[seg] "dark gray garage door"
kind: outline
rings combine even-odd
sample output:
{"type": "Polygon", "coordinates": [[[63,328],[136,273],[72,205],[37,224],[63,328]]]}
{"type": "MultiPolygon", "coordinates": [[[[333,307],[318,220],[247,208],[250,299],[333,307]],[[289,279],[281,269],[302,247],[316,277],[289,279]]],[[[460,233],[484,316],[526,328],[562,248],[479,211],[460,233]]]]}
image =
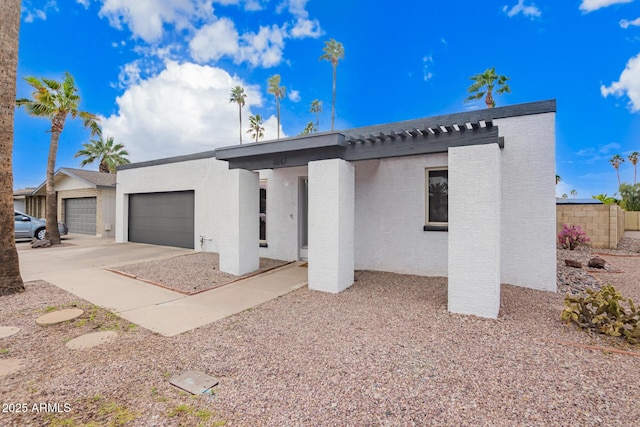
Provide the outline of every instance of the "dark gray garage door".
{"type": "Polygon", "coordinates": [[[65,215],[65,222],[68,227],[69,232],[96,235],[96,197],[90,197],[86,198],[64,199],[65,215]]]}
{"type": "Polygon", "coordinates": [[[194,249],[194,191],[189,191],[176,192],[129,194],[129,241],[134,242],[180,247],[194,249]]]}

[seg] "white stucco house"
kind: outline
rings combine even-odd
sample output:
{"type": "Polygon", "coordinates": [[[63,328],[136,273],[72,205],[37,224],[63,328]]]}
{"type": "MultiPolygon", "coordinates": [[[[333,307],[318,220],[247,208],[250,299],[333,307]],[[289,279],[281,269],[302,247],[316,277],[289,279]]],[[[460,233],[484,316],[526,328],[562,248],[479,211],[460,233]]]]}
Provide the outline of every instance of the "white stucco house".
{"type": "Polygon", "coordinates": [[[212,151],[121,166],[117,175],[116,214],[116,240],[180,246],[220,253],[220,270],[238,275],[257,270],[260,256],[286,260],[307,259],[309,288],[337,293],[352,285],[356,268],[422,275],[448,277],[448,305],[449,311],[493,318],[498,317],[501,283],[556,292],[555,196],[555,100],[544,101],[331,132],[225,147],[212,151]]]}

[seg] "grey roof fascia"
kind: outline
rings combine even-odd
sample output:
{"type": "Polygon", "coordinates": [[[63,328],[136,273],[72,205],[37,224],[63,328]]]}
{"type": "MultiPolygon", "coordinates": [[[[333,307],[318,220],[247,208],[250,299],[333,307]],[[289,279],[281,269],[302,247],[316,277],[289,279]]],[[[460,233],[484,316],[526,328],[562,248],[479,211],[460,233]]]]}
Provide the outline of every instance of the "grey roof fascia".
{"type": "Polygon", "coordinates": [[[216,157],[216,150],[210,150],[208,151],[202,152],[186,155],[177,156],[147,161],[132,163],[124,165],[121,165],[116,168],[117,171],[124,170],[153,166],[175,163],[179,162],[197,160],[216,157]]]}
{"type": "Polygon", "coordinates": [[[556,100],[545,100],[536,102],[512,105],[487,109],[474,110],[466,112],[443,115],[392,123],[355,128],[342,131],[348,137],[353,137],[358,138],[359,135],[377,134],[381,133],[388,134],[394,131],[412,129],[416,128],[422,130],[430,128],[439,130],[441,125],[448,127],[454,124],[458,124],[460,128],[467,123],[475,124],[480,121],[491,122],[496,119],[529,115],[548,113],[556,111],[556,100]]]}
{"type": "Polygon", "coordinates": [[[229,161],[234,159],[247,158],[261,156],[268,156],[281,153],[292,153],[297,151],[324,150],[334,151],[341,148],[344,149],[347,144],[344,134],[337,132],[324,133],[314,134],[267,142],[232,146],[219,148],[215,151],[217,159],[229,161]]]}

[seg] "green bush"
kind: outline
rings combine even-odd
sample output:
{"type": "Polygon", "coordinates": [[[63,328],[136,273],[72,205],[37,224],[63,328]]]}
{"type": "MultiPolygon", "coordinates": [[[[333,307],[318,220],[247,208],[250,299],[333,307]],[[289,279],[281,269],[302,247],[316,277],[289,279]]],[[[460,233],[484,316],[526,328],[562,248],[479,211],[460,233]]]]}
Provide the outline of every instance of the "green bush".
{"type": "Polygon", "coordinates": [[[606,285],[599,291],[587,290],[587,296],[565,296],[565,308],[560,317],[568,323],[574,322],[582,328],[615,337],[623,336],[629,343],[636,344],[640,338],[640,307],[636,307],[631,298],[625,299],[612,285],[606,285]]]}
{"type": "Polygon", "coordinates": [[[634,185],[622,183],[619,189],[622,200],[620,204],[623,209],[627,211],[640,211],[640,183],[634,185]]]}

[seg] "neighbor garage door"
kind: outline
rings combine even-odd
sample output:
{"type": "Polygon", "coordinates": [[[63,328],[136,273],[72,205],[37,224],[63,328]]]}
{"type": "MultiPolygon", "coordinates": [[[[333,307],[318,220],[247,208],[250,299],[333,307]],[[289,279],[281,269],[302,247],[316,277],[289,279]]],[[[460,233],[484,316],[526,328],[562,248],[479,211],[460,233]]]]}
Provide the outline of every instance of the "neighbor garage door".
{"type": "Polygon", "coordinates": [[[89,197],[85,198],[64,199],[65,215],[65,222],[68,227],[69,232],[96,235],[96,197],[89,197]]]}
{"type": "Polygon", "coordinates": [[[173,192],[134,194],[129,195],[129,223],[128,233],[130,242],[135,242],[180,247],[194,249],[194,191],[189,191],[173,192]]]}

